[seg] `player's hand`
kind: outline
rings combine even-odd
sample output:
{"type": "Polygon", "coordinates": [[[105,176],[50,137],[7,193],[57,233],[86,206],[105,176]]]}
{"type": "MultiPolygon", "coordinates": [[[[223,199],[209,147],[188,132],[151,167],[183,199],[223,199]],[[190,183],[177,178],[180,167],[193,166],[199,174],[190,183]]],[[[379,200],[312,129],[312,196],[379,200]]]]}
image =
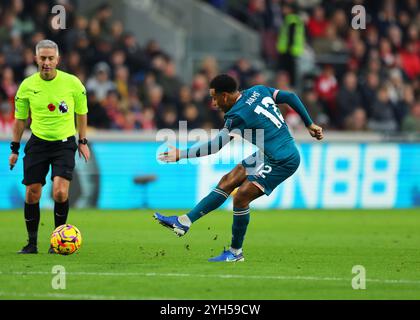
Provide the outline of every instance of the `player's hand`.
{"type": "Polygon", "coordinates": [[[87,163],[90,158],[90,152],[89,148],[87,144],[79,144],[78,147],[79,158],[83,157],[85,159],[85,163],[86,161],[87,163]]]}
{"type": "Polygon", "coordinates": [[[18,154],[12,153],[11,153],[9,157],[9,161],[10,169],[11,170],[13,169],[18,159],[18,154]]]}
{"type": "Polygon", "coordinates": [[[160,161],[167,162],[176,162],[180,160],[180,150],[176,148],[173,146],[169,146],[169,151],[159,154],[158,158],[160,161]]]}
{"type": "Polygon", "coordinates": [[[308,128],[307,126],[308,132],[309,130],[310,135],[318,140],[322,140],[323,138],[323,129],[320,127],[314,124],[311,124],[308,128]]]}

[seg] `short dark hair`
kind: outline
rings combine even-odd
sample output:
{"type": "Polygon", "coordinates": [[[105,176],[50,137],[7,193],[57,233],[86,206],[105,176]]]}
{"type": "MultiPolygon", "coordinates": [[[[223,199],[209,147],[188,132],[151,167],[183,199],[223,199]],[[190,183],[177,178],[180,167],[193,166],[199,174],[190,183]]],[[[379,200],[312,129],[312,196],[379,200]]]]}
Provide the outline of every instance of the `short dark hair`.
{"type": "Polygon", "coordinates": [[[216,93],[220,93],[224,92],[233,93],[237,91],[238,89],[238,84],[234,78],[227,74],[220,74],[210,81],[210,89],[214,89],[216,93]]]}

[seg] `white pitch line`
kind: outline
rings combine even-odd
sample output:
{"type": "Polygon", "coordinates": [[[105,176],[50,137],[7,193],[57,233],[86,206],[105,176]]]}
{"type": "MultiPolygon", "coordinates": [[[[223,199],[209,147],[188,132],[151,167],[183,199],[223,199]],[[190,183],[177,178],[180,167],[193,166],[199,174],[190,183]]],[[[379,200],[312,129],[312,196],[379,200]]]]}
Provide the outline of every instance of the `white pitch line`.
{"type": "Polygon", "coordinates": [[[25,298],[61,298],[79,300],[174,300],[173,298],[157,297],[134,297],[114,296],[100,295],[78,294],[52,293],[24,293],[8,292],[0,291],[0,297],[4,296],[8,297],[25,298]]]}
{"type": "MultiPolygon", "coordinates": [[[[239,279],[272,280],[283,280],[287,281],[294,280],[317,281],[351,281],[351,278],[327,277],[305,276],[297,276],[253,275],[216,274],[199,274],[177,273],[136,273],[102,272],[66,272],[66,275],[87,276],[104,276],[127,277],[183,277],[200,278],[239,279]]],[[[420,285],[420,280],[390,279],[366,279],[367,282],[373,282],[391,284],[411,284],[420,285]]],[[[0,275],[52,275],[52,273],[40,271],[38,272],[0,272],[0,275]]]]}

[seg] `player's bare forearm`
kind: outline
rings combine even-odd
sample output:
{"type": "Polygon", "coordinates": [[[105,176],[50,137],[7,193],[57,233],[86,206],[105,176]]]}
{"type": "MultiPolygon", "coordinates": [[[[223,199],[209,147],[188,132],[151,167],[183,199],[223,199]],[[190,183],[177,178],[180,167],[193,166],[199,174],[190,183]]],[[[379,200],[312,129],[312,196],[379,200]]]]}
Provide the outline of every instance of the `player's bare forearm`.
{"type": "Polygon", "coordinates": [[[26,125],[26,120],[17,119],[16,118],[13,126],[12,139],[13,142],[20,142],[26,125]]]}

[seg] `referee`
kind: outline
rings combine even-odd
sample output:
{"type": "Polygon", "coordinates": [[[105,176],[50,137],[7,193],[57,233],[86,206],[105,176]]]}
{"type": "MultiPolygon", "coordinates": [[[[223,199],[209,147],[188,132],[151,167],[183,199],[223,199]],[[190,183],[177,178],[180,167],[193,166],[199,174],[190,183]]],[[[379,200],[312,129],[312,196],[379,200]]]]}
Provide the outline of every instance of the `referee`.
{"type": "MultiPolygon", "coordinates": [[[[69,210],[69,203],[68,196],[70,183],[75,165],[75,151],[79,151],[79,157],[83,156],[86,162],[90,159],[90,154],[86,137],[87,119],[87,106],[86,91],[80,80],[75,76],[56,69],[59,62],[59,52],[57,44],[50,40],[42,40],[36,46],[36,60],[38,67],[38,72],[27,78],[22,82],[16,94],[15,101],[15,120],[9,160],[10,170],[14,167],[18,159],[21,139],[28,117],[32,117],[30,126],[32,134],[24,149],[25,155],[23,159],[24,171],[24,177],[22,182],[26,187],[24,214],[29,241],[18,253],[25,254],[38,254],[37,243],[38,227],[40,219],[40,210],[39,201],[41,196],[42,188],[46,182],[46,177],[51,166],[51,178],[53,182],[54,214],[55,228],[66,223],[69,210]],[[78,144],[76,140],[75,113],[78,132],[78,144]]],[[[54,253],[51,247],[48,253],[54,253]]]]}

